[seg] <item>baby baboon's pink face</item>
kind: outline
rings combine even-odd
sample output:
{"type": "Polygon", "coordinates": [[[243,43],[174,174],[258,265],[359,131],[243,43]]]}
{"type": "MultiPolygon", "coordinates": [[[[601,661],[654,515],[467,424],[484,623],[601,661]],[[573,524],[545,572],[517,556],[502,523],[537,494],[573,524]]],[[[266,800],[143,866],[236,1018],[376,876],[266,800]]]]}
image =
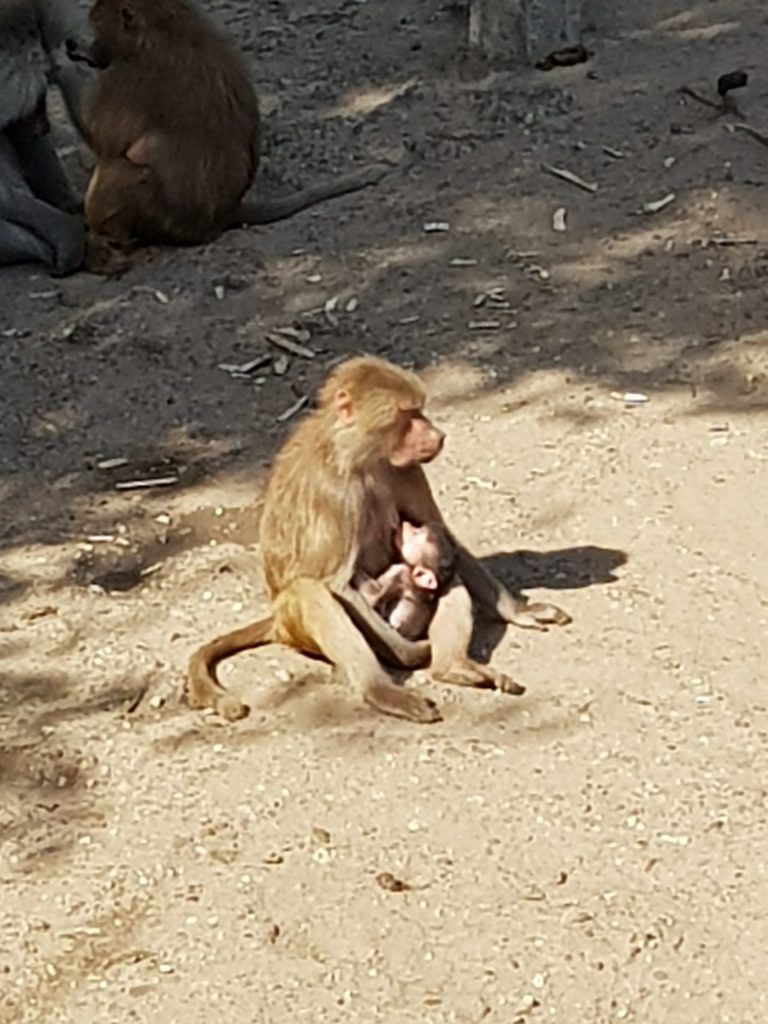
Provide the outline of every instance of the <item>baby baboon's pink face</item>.
{"type": "Polygon", "coordinates": [[[417,526],[405,520],[400,525],[398,532],[398,545],[402,559],[412,570],[412,581],[419,589],[436,590],[438,583],[437,576],[440,554],[436,538],[430,526],[417,526]]]}

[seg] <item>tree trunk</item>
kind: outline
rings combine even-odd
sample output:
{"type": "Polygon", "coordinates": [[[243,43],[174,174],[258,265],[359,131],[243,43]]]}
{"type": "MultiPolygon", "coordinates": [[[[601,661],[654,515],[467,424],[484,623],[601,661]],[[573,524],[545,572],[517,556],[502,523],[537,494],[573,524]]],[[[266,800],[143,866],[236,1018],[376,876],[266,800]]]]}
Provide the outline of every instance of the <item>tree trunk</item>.
{"type": "Polygon", "coordinates": [[[510,64],[525,59],[535,61],[557,49],[580,41],[583,0],[470,0],[469,33],[469,48],[487,59],[510,64]]]}

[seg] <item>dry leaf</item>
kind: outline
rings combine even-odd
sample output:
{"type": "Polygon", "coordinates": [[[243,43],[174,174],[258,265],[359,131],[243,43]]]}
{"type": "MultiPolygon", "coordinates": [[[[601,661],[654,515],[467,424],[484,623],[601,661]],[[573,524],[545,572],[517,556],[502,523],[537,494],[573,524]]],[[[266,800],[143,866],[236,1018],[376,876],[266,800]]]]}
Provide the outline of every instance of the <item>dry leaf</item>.
{"type": "Polygon", "coordinates": [[[397,878],[389,872],[382,872],[376,875],[376,881],[381,888],[391,892],[400,892],[407,891],[411,888],[407,883],[397,878]]]}

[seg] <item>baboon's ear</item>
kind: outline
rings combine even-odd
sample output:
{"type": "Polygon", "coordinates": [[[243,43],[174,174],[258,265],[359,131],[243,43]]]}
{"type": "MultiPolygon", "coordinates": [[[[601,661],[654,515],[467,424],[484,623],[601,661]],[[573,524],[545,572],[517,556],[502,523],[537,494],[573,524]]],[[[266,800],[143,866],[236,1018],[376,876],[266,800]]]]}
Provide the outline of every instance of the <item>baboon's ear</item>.
{"type": "Polygon", "coordinates": [[[351,395],[345,387],[337,391],[334,397],[334,407],[337,419],[344,425],[349,425],[355,421],[354,409],[351,395]]]}

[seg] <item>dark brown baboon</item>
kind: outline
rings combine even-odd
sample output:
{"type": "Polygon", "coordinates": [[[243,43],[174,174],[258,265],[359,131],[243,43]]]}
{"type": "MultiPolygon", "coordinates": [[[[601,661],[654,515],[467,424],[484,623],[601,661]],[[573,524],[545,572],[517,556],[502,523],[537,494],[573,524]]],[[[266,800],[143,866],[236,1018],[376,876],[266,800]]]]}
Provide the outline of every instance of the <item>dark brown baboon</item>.
{"type": "Polygon", "coordinates": [[[98,161],[84,201],[89,233],[88,268],[109,273],[123,268],[127,251],[137,244],[198,244],[213,240],[229,227],[272,222],[328,198],[377,182],[388,168],[379,166],[270,202],[245,202],[243,197],[254,181],[260,154],[260,128],[257,98],[240,54],[191,0],[96,0],[89,15],[94,39],[89,48],[71,47],[71,56],[102,69],[83,96],[75,116],[98,161]]]}
{"type": "Polygon", "coordinates": [[[275,641],[310,654],[322,656],[359,687],[364,700],[381,711],[424,723],[441,718],[434,702],[391,682],[371,647],[408,667],[426,663],[431,655],[430,673],[434,678],[459,685],[493,686],[510,693],[522,693],[522,688],[492,668],[474,663],[467,654],[473,626],[471,595],[485,611],[503,620],[534,628],[570,620],[555,606],[531,604],[504,589],[456,539],[458,582],[441,597],[429,628],[429,643],[406,641],[376,614],[350,583],[358,570],[375,579],[397,560],[392,539],[400,522],[444,524],[422,468],[439,454],[445,437],[423,414],[424,390],[416,375],[374,357],[347,360],[332,372],[321,391],[318,409],[299,424],[277,455],[267,488],[260,534],[265,580],[272,602],[271,617],[211,641],[191,656],[186,689],[192,707],[213,708],[229,720],[242,717],[249,710],[224,690],[214,675],[217,663],[236,652],[275,641]]]}
{"type": "Polygon", "coordinates": [[[50,139],[46,98],[53,51],[78,28],[79,18],[74,0],[1,0],[0,5],[0,264],[42,262],[56,274],[69,274],[82,264],[85,236],[82,218],[75,214],[77,205],[50,139]]]}

